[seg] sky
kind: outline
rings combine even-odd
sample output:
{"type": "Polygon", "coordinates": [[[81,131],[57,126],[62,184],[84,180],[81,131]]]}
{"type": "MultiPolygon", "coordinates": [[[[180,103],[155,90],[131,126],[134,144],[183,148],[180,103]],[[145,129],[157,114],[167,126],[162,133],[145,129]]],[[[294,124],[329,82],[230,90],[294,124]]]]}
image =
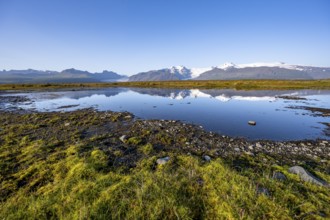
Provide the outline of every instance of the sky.
{"type": "Polygon", "coordinates": [[[179,65],[190,67],[205,67],[221,65],[225,62],[232,62],[236,64],[258,62],[285,62],[291,64],[297,64],[330,67],[330,0],[324,0],[0,0],[0,69],[16,69],[61,70],[71,68],[96,72],[110,70],[123,74],[130,75],[140,72],[179,65]]]}

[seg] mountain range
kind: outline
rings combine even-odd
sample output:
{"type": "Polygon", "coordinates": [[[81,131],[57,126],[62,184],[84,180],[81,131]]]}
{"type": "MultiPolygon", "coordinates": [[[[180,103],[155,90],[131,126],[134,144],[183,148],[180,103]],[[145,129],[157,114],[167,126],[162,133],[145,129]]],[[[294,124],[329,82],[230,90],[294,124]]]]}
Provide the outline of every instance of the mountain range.
{"type": "Polygon", "coordinates": [[[174,80],[230,80],[253,79],[285,79],[289,80],[296,79],[300,79],[304,80],[311,79],[326,79],[330,78],[330,67],[317,67],[297,65],[291,65],[283,63],[262,63],[242,64],[238,65],[231,63],[225,63],[224,65],[206,68],[193,68],[189,69],[183,66],[176,66],[169,68],[139,73],[130,77],[129,76],[129,81],[151,81],[174,80]]]}
{"type": "Polygon", "coordinates": [[[128,77],[111,71],[105,71],[98,73],[92,73],[75,69],[67,69],[60,72],[54,71],[43,71],[30,69],[26,70],[9,70],[0,71],[0,83],[72,83],[95,82],[133,81],[159,81],[182,80],[230,80],[253,79],[284,79],[289,80],[298,79],[302,80],[321,79],[330,79],[330,67],[318,67],[298,65],[291,65],[279,62],[277,63],[263,63],[241,64],[237,65],[232,63],[228,63],[218,66],[202,68],[188,68],[184,66],[174,66],[170,68],[165,68],[157,70],[153,70],[145,72],[141,72],[128,77]]]}
{"type": "Polygon", "coordinates": [[[18,70],[0,71],[0,83],[60,83],[74,83],[95,82],[103,82],[124,81],[128,79],[128,76],[120,75],[114,72],[105,70],[100,73],[92,73],[85,71],[78,70],[71,68],[72,69],[67,69],[60,72],[54,71],[43,71],[30,69],[26,70],[18,70]]]}

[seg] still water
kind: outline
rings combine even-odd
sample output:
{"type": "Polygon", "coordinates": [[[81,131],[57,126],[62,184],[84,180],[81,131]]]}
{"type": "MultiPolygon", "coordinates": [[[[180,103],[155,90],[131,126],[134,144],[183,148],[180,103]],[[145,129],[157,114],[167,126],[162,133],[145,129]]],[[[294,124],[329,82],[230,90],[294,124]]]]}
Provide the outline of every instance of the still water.
{"type": "Polygon", "coordinates": [[[69,111],[92,107],[101,111],[109,110],[114,111],[127,111],[142,119],[165,119],[178,120],[203,126],[207,130],[235,137],[244,137],[251,140],[261,139],[280,140],[291,140],[314,139],[320,138],[330,140],[329,127],[330,119],[329,115],[323,115],[304,109],[306,107],[330,109],[330,91],[303,90],[295,91],[247,91],[225,90],[193,90],[123,88],[109,88],[107,89],[75,91],[38,92],[13,95],[25,95],[33,101],[21,104],[20,108],[46,112],[51,111],[69,111]],[[256,121],[257,125],[253,126],[247,125],[250,120],[256,121]],[[286,96],[294,97],[295,99],[290,98],[286,96]]]}

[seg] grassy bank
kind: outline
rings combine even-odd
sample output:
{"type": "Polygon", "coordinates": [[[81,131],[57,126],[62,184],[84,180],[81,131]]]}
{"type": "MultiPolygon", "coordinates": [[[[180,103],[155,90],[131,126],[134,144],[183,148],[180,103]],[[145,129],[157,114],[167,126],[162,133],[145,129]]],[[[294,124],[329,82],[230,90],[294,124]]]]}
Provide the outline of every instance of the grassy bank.
{"type": "MultiPolygon", "coordinates": [[[[330,192],[328,188],[301,181],[298,176],[287,172],[289,166],[279,158],[274,159],[271,155],[258,154],[254,155],[242,154],[235,157],[227,157],[211,153],[218,149],[211,146],[204,148],[190,146],[183,148],[177,147],[194,141],[181,127],[175,136],[169,134],[171,128],[161,128],[160,121],[155,121],[158,131],[151,127],[148,121],[135,122],[128,113],[100,113],[92,111],[79,111],[68,113],[34,113],[28,114],[0,113],[0,219],[294,219],[320,219],[330,216],[330,192]],[[165,156],[170,156],[169,162],[163,165],[156,165],[156,159],[165,156]],[[282,172],[287,178],[281,181],[273,178],[274,172],[282,172]],[[201,158],[206,153],[213,157],[209,163],[201,158]]],[[[313,172],[329,182],[330,178],[327,168],[329,161],[325,167],[319,169],[319,161],[316,159],[309,164],[313,172]]],[[[228,140],[227,146],[235,140],[228,140]]]]}
{"type": "Polygon", "coordinates": [[[56,84],[52,83],[40,84],[0,84],[0,90],[32,90],[41,89],[45,90],[50,89],[73,89],[75,88],[80,89],[95,88],[118,87],[132,87],[155,88],[168,88],[189,89],[193,88],[208,89],[226,89],[249,90],[280,90],[303,89],[330,89],[330,80],[236,80],[220,81],[216,80],[208,81],[196,81],[190,80],[188,81],[174,81],[142,82],[126,82],[104,83],[88,83],[56,84]]]}

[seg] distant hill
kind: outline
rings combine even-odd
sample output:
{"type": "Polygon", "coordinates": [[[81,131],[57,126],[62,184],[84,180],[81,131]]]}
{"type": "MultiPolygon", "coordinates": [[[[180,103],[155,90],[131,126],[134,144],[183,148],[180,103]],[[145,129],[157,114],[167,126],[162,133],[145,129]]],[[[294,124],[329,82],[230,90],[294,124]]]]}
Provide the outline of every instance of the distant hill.
{"type": "Polygon", "coordinates": [[[127,77],[116,73],[111,71],[104,71],[100,73],[91,73],[87,71],[83,71],[71,68],[73,69],[67,69],[60,72],[54,71],[42,71],[30,69],[26,70],[18,70],[0,71],[0,83],[4,84],[5,83],[77,83],[98,82],[107,82],[123,80],[127,79],[127,77]]]}

